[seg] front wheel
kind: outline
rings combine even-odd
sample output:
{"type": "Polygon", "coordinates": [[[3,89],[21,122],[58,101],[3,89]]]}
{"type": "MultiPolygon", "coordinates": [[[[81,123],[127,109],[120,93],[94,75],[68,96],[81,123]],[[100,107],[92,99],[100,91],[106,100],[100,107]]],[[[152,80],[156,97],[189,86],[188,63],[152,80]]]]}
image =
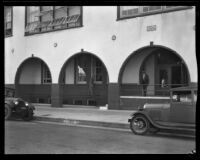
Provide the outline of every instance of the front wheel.
{"type": "Polygon", "coordinates": [[[26,115],[22,117],[23,120],[28,121],[32,120],[33,118],[33,111],[34,110],[30,109],[27,111],[27,114],[24,114],[26,115]]]}
{"type": "Polygon", "coordinates": [[[146,134],[149,130],[149,122],[147,118],[141,115],[137,115],[133,117],[130,123],[130,127],[133,133],[138,135],[142,135],[146,134]]]}

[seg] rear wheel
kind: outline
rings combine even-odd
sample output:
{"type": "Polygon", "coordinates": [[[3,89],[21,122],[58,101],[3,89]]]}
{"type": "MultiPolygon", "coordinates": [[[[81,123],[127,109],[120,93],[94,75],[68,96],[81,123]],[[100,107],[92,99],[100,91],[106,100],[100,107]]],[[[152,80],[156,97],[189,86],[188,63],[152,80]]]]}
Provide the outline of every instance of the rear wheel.
{"type": "Polygon", "coordinates": [[[5,120],[8,120],[11,116],[11,109],[9,105],[7,104],[5,104],[5,120]]]}
{"type": "Polygon", "coordinates": [[[133,133],[138,135],[142,135],[146,134],[149,130],[149,122],[147,118],[141,115],[137,115],[133,117],[130,123],[130,127],[133,133]]]}
{"type": "Polygon", "coordinates": [[[32,120],[33,118],[33,111],[34,110],[30,109],[27,111],[27,114],[24,114],[26,115],[22,117],[23,120],[28,121],[32,120]]]}

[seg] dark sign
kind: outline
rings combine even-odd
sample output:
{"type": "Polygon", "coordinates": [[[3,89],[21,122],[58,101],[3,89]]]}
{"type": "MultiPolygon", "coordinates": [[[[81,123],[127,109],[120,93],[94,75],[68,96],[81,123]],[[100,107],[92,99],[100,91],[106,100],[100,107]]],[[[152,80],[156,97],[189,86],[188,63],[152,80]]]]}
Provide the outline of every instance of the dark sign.
{"type": "Polygon", "coordinates": [[[150,25],[152,26],[147,26],[147,31],[155,31],[156,29],[156,25],[150,25]]]}

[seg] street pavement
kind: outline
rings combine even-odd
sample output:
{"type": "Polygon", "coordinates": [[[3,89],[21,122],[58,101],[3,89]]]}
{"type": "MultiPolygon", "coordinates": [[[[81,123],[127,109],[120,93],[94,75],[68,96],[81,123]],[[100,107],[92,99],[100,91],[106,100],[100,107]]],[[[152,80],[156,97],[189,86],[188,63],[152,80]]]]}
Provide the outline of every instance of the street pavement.
{"type": "Polygon", "coordinates": [[[62,125],[59,123],[55,124],[38,121],[25,122],[21,120],[10,120],[5,122],[5,146],[4,148],[5,154],[186,154],[195,148],[195,141],[194,139],[169,136],[155,135],[149,135],[143,136],[135,135],[130,131],[120,131],[104,129],[93,128],[89,128],[77,126],[72,126],[62,125]]]}

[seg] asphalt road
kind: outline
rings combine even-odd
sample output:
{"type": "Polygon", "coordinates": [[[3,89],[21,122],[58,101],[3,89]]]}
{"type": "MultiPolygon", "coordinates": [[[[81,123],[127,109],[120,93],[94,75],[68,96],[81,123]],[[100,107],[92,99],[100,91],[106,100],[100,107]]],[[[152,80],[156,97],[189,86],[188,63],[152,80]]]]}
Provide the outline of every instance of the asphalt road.
{"type": "Polygon", "coordinates": [[[135,135],[130,131],[121,131],[105,129],[92,128],[72,126],[60,125],[58,124],[42,123],[34,121],[33,122],[15,121],[5,121],[5,145],[4,149],[6,154],[186,154],[190,151],[195,148],[195,140],[189,138],[177,137],[162,135],[151,135],[141,136],[135,135]]]}

